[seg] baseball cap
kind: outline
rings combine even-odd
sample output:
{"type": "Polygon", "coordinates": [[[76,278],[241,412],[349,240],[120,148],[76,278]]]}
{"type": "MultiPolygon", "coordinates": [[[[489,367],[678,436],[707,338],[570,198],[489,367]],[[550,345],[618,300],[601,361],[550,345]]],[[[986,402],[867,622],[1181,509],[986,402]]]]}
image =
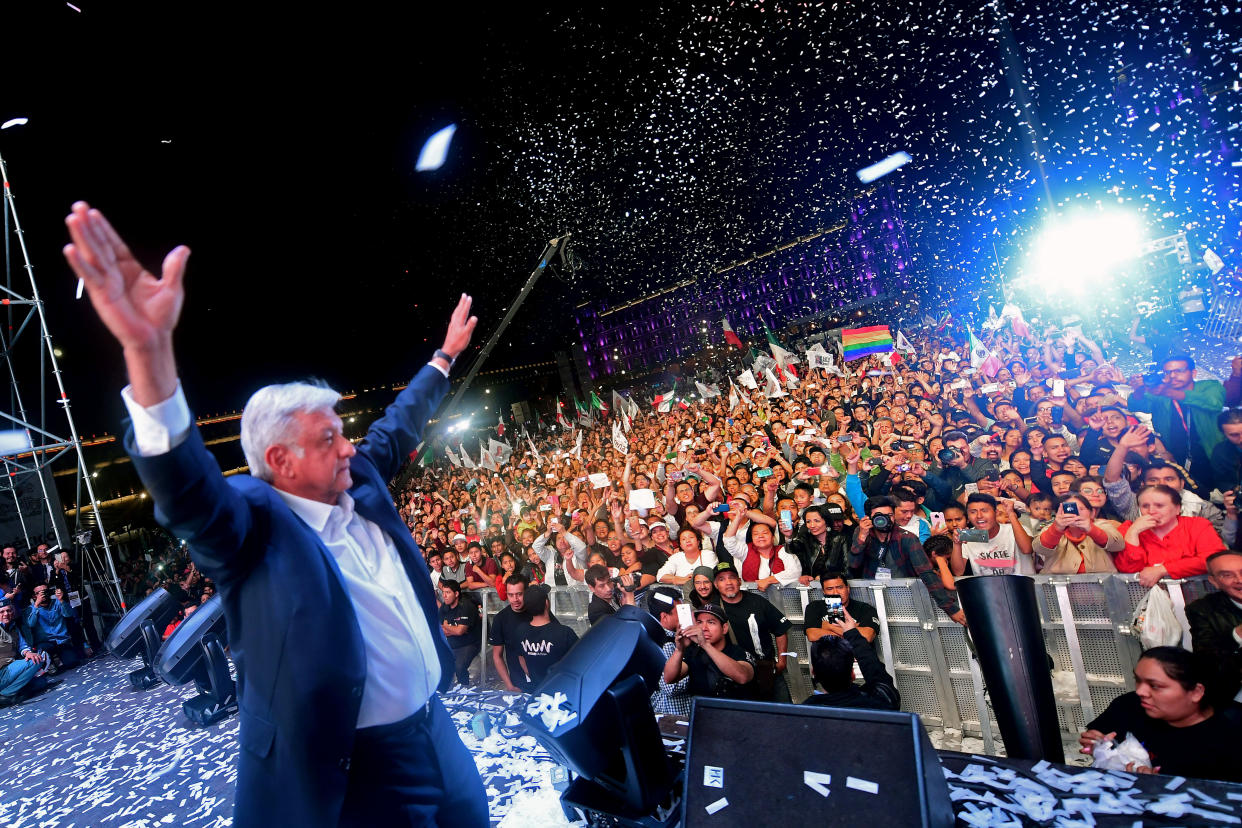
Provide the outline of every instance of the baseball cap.
{"type": "Polygon", "coordinates": [[[458,533],[451,538],[451,542],[455,544],[458,540],[465,542],[468,540],[464,534],[458,533]]]}
{"type": "Polygon", "coordinates": [[[713,616],[723,623],[727,623],[728,619],[723,609],[717,605],[709,603],[705,603],[693,612],[696,618],[702,614],[708,614],[713,616]]]}
{"type": "Polygon", "coordinates": [[[713,578],[717,577],[721,574],[728,572],[731,572],[740,578],[740,575],[737,569],[732,562],[726,561],[720,561],[715,565],[713,572],[713,578]]]}
{"type": "Polygon", "coordinates": [[[657,519],[653,519],[647,523],[649,530],[662,529],[669,532],[669,528],[666,522],[657,519]]]}
{"type": "Polygon", "coordinates": [[[828,520],[843,520],[845,517],[845,512],[842,507],[834,503],[827,503],[825,509],[826,516],[828,520]]]}
{"type": "Polygon", "coordinates": [[[714,579],[714,571],[712,567],[702,566],[697,566],[692,573],[692,578],[701,575],[705,576],[710,580],[714,579]]]}

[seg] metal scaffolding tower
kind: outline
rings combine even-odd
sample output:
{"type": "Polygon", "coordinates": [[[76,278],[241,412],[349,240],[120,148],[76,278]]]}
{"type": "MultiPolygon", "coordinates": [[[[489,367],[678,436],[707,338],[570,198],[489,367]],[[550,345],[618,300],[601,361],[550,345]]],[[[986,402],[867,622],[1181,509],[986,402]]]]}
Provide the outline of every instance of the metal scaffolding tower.
{"type": "Polygon", "coordinates": [[[3,183],[4,284],[0,288],[0,303],[7,315],[7,325],[0,326],[0,351],[10,382],[10,410],[0,410],[0,426],[4,426],[25,444],[17,448],[0,448],[0,518],[11,501],[28,548],[52,535],[60,548],[70,552],[73,564],[81,568],[85,583],[94,588],[96,612],[105,611],[104,600],[119,614],[126,609],[109,544],[76,427],[18,215],[5,161],[0,155],[0,177],[3,183]],[[84,486],[98,530],[97,544],[89,527],[82,526],[82,509],[76,509],[73,530],[68,532],[50,471],[56,461],[76,463],[78,498],[84,486]],[[29,281],[29,295],[14,286],[12,244],[14,237],[29,281]],[[37,374],[39,397],[28,407],[20,382],[29,381],[37,374]],[[48,386],[49,376],[54,383],[52,399],[48,386]]]}

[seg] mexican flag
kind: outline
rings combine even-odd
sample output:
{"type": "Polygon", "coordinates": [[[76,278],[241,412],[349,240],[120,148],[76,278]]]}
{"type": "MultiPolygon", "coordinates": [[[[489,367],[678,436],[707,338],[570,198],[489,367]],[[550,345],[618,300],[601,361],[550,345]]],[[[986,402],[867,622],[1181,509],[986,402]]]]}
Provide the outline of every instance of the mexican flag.
{"type": "Polygon", "coordinates": [[[556,420],[559,425],[565,428],[570,427],[567,418],[565,417],[563,404],[558,396],[556,406],[556,420]]]}
{"type": "Polygon", "coordinates": [[[608,406],[600,399],[593,390],[590,394],[590,403],[592,408],[600,410],[602,413],[607,414],[609,410],[608,406]]]}
{"type": "Polygon", "coordinates": [[[744,351],[745,347],[740,339],[734,331],[727,317],[723,318],[723,331],[725,340],[727,344],[735,346],[744,351]]]}
{"type": "Polygon", "coordinates": [[[503,439],[505,432],[505,425],[503,419],[503,415],[498,414],[498,421],[497,432],[499,437],[503,439]]]}
{"type": "Polygon", "coordinates": [[[764,326],[765,335],[771,352],[778,365],[782,371],[796,377],[796,373],[789,367],[793,354],[782,346],[768,327],[765,321],[764,326]]]}

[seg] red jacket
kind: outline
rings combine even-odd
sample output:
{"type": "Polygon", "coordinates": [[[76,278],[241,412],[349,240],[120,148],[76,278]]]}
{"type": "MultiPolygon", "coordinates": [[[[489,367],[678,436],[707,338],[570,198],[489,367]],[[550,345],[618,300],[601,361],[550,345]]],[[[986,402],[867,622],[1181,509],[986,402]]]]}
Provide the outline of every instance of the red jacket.
{"type": "MultiPolygon", "coordinates": [[[[1140,545],[1134,546],[1127,542],[1124,550],[1116,554],[1114,562],[1120,573],[1135,573],[1146,567],[1158,564],[1164,565],[1171,578],[1184,578],[1206,573],[1206,558],[1213,553],[1224,549],[1225,545],[1207,518],[1179,516],[1177,526],[1163,538],[1159,538],[1152,530],[1145,530],[1139,535],[1140,545]]],[[[1127,534],[1133,521],[1126,521],[1118,528],[1124,538],[1127,534]]]]}

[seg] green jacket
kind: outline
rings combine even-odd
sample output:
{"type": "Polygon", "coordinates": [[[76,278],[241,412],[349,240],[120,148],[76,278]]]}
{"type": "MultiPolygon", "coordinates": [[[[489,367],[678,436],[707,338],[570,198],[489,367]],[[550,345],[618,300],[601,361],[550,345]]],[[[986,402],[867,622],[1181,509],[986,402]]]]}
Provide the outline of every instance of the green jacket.
{"type": "MultiPolygon", "coordinates": [[[[1189,443],[1181,439],[1175,426],[1180,420],[1174,401],[1167,397],[1146,393],[1132,396],[1129,401],[1129,410],[1151,413],[1153,427],[1180,464],[1185,464],[1188,458],[1201,457],[1205,466],[1216,446],[1225,439],[1217,427],[1216,419],[1224,406],[1225,393],[1223,384],[1215,380],[1197,380],[1185,394],[1185,399],[1178,402],[1189,428],[1189,443]]],[[[1207,473],[1208,469],[1197,469],[1199,476],[1207,473]]],[[[1208,485],[1211,481],[1206,479],[1198,482],[1208,485]]]]}

